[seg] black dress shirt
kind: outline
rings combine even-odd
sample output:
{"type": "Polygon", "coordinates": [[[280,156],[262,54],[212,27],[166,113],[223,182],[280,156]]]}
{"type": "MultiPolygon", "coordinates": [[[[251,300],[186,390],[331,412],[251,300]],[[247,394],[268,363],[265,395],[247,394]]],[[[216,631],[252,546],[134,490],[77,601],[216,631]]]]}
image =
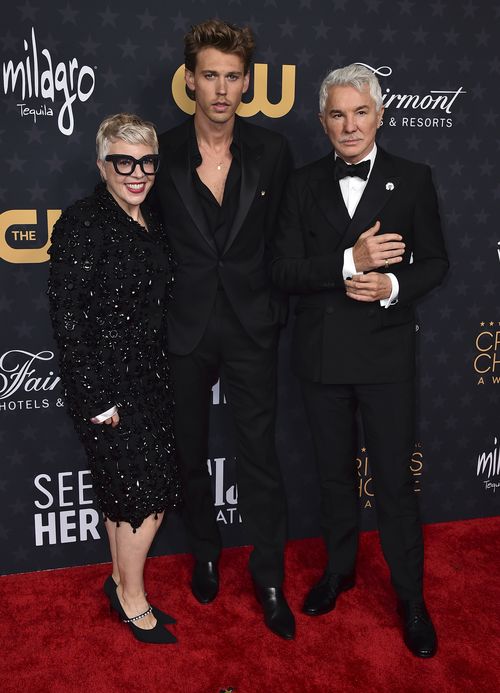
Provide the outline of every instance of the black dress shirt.
{"type": "Polygon", "coordinates": [[[230,146],[230,151],[232,155],[232,160],[226,181],[221,205],[211,191],[201,180],[196,169],[202,164],[202,159],[197,142],[194,124],[192,122],[190,134],[190,162],[194,188],[197,194],[206,219],[207,224],[214,238],[219,254],[221,256],[238,207],[240,194],[241,180],[241,158],[237,123],[233,133],[233,140],[230,146]]]}

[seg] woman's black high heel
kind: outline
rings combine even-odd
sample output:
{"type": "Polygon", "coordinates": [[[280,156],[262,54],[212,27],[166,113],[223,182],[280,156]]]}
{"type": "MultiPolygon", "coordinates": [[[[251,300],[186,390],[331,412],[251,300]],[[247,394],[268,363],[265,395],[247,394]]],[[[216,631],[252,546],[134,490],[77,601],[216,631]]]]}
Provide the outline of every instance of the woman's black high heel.
{"type": "MultiPolygon", "coordinates": [[[[164,612],[158,608],[152,605],[152,613],[159,623],[166,624],[175,624],[176,622],[175,618],[164,612]]],[[[113,578],[110,574],[106,579],[103,585],[103,590],[107,597],[111,600],[113,595],[116,591],[117,585],[113,578]]]]}
{"type": "Polygon", "coordinates": [[[135,625],[136,622],[153,613],[153,607],[150,605],[146,611],[130,619],[123,609],[118,597],[116,590],[110,598],[111,606],[118,614],[123,623],[127,624],[131,630],[135,638],[139,641],[152,644],[173,644],[177,642],[177,638],[157,621],[155,627],[151,629],[142,629],[135,625]]]}

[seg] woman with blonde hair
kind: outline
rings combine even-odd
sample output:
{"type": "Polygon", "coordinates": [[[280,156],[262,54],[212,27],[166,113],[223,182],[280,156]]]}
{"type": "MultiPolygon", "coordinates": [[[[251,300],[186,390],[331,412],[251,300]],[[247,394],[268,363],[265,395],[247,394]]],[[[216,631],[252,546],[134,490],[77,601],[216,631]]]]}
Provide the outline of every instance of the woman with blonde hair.
{"type": "Polygon", "coordinates": [[[158,219],[143,203],[152,186],[159,164],[157,135],[152,124],[130,114],[117,114],[103,120],[96,137],[97,164],[102,180],[92,195],[69,206],[56,223],[52,236],[49,288],[50,313],[59,350],[61,376],[65,390],[67,408],[88,456],[97,502],[104,516],[110,547],[113,570],[103,586],[111,604],[139,641],[153,643],[174,643],[177,638],[163,626],[176,621],[147,602],[143,574],[146,556],[165,512],[179,505],[179,478],[173,438],[173,405],[168,366],[165,322],[169,287],[172,280],[171,257],[158,219]]]}

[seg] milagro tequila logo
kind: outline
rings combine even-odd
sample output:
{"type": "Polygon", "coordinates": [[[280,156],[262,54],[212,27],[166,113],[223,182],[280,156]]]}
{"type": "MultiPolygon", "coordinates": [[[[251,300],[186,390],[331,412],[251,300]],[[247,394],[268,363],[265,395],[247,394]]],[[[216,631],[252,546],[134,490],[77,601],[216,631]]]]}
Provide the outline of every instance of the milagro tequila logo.
{"type": "MultiPolygon", "coordinates": [[[[392,93],[391,88],[385,88],[382,98],[385,109],[384,118],[388,120],[389,126],[414,127],[453,127],[452,109],[459,96],[468,93],[460,86],[455,89],[434,89],[421,94],[402,93],[392,93]],[[415,115],[405,115],[409,111],[417,112],[415,115]],[[397,115],[392,115],[392,108],[398,111],[397,115]],[[423,111],[423,115],[417,114],[423,111]],[[404,115],[399,114],[404,111],[404,115]]],[[[364,63],[356,63],[367,68],[380,77],[390,77],[393,73],[392,67],[386,65],[376,68],[364,63]]]]}
{"type": "Polygon", "coordinates": [[[30,43],[25,38],[23,43],[26,56],[16,64],[11,60],[3,62],[3,90],[6,95],[10,93],[19,95],[21,100],[17,105],[21,117],[32,117],[35,123],[38,117],[53,116],[56,98],[62,97],[63,101],[58,114],[58,126],[61,133],[68,136],[72,134],[74,127],[73,103],[78,99],[81,103],[87,101],[93,93],[95,86],[95,74],[93,69],[86,65],[80,66],[76,58],[55,64],[49,50],[45,48],[39,51],[34,28],[32,26],[30,43]],[[45,100],[42,104],[39,99],[45,100]]]}
{"type": "MultiPolygon", "coordinates": [[[[39,399],[36,395],[53,391],[60,381],[60,377],[55,375],[53,370],[46,370],[42,374],[43,364],[51,362],[54,358],[54,353],[50,351],[42,351],[35,353],[19,349],[7,351],[0,357],[0,412],[33,409],[46,409],[50,407],[50,401],[46,398],[39,399]]],[[[62,400],[58,398],[55,406],[63,406],[62,400]]]]}
{"type": "Polygon", "coordinates": [[[494,494],[498,488],[500,490],[500,450],[497,437],[495,437],[492,450],[483,452],[478,455],[476,474],[482,481],[486,490],[493,491],[494,494]]]}

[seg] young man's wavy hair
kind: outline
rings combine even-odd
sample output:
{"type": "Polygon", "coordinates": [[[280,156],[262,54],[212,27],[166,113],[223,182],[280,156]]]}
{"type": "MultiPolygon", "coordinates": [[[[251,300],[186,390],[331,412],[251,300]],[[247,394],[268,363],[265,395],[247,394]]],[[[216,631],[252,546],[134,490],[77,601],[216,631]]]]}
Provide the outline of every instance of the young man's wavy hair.
{"type": "Polygon", "coordinates": [[[244,66],[244,73],[248,74],[255,46],[255,41],[253,33],[250,27],[241,27],[231,24],[219,19],[210,19],[191,27],[190,31],[184,36],[184,44],[185,68],[191,72],[195,72],[197,55],[202,50],[206,48],[213,48],[225,53],[238,55],[242,59],[244,66]]]}

